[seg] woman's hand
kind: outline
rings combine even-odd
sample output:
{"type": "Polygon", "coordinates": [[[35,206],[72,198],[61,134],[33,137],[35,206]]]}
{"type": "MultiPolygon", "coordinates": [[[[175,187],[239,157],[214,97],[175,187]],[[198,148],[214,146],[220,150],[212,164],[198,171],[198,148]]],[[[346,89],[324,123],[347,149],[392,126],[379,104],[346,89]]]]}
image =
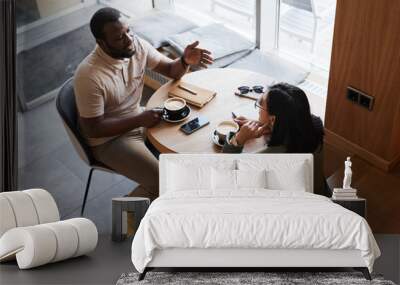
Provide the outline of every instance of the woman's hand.
{"type": "Polygon", "coordinates": [[[251,139],[258,138],[271,132],[270,125],[268,124],[261,125],[260,123],[261,122],[248,120],[248,121],[241,126],[240,130],[236,134],[236,140],[239,145],[244,145],[247,141],[251,139]]]}
{"type": "Polygon", "coordinates": [[[239,116],[235,118],[234,119],[234,120],[239,126],[240,127],[247,123],[248,122],[254,122],[260,125],[262,124],[260,122],[255,120],[249,119],[243,116],[239,116]]]}
{"type": "Polygon", "coordinates": [[[245,124],[245,123],[249,121],[249,119],[243,116],[239,116],[235,118],[234,117],[234,122],[236,122],[239,126],[240,127],[245,124]]]}

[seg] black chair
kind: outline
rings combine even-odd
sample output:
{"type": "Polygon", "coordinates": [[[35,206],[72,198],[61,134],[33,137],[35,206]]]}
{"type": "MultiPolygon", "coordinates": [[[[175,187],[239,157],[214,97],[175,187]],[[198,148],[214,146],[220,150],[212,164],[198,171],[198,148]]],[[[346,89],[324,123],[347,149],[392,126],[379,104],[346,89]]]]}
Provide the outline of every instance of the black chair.
{"type": "Polygon", "coordinates": [[[81,216],[83,215],[91,181],[93,171],[96,169],[112,173],[116,173],[113,170],[100,162],[96,161],[90,149],[82,135],[80,134],[78,126],[78,115],[73,86],[73,78],[69,78],[64,84],[60,90],[56,99],[56,104],[57,110],[62,119],[64,126],[71,141],[80,158],[90,167],[89,175],[87,180],[85,192],[81,210],[81,216]]]}

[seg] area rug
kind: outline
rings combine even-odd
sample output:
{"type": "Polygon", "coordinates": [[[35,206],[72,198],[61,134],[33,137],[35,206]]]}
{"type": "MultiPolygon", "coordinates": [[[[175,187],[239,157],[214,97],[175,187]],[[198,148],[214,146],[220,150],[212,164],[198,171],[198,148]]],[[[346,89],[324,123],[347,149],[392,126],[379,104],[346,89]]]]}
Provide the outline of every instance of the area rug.
{"type": "Polygon", "coordinates": [[[368,284],[385,285],[396,285],[392,281],[384,280],[381,275],[372,275],[373,281],[366,280],[360,272],[148,272],[144,280],[138,281],[139,273],[132,273],[122,274],[116,285],[156,284],[161,285],[165,284],[174,285],[194,284],[233,285],[261,284],[274,285],[296,285],[300,284],[348,285],[368,284]]]}

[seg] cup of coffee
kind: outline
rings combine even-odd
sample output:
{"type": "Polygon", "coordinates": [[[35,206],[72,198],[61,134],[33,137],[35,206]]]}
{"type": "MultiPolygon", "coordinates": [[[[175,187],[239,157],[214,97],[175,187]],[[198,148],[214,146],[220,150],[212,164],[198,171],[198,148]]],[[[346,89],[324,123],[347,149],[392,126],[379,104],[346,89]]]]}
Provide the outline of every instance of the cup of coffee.
{"type": "Polygon", "coordinates": [[[226,138],[227,135],[231,132],[237,132],[239,129],[239,125],[235,122],[230,120],[226,120],[219,123],[216,128],[215,132],[218,137],[219,142],[225,142],[226,138]]]}
{"type": "Polygon", "coordinates": [[[174,97],[167,99],[164,103],[164,114],[171,120],[176,120],[181,118],[185,109],[186,105],[186,101],[181,98],[174,97]]]}

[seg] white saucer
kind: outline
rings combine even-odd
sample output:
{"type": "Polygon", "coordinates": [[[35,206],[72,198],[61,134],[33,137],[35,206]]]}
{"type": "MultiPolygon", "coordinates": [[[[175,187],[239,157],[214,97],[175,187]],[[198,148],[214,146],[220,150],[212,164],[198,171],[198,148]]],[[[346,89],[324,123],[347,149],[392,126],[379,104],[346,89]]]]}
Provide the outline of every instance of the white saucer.
{"type": "Polygon", "coordinates": [[[188,110],[188,111],[187,115],[181,118],[176,120],[172,120],[168,119],[163,115],[162,114],[162,119],[167,122],[171,123],[175,123],[184,121],[185,120],[190,116],[191,110],[189,106],[187,104],[185,108],[189,109],[188,110]]]}
{"type": "Polygon", "coordinates": [[[216,135],[216,131],[215,130],[212,134],[211,138],[212,138],[213,143],[220,147],[223,147],[224,144],[222,144],[219,142],[219,138],[217,134],[216,135]]]}

